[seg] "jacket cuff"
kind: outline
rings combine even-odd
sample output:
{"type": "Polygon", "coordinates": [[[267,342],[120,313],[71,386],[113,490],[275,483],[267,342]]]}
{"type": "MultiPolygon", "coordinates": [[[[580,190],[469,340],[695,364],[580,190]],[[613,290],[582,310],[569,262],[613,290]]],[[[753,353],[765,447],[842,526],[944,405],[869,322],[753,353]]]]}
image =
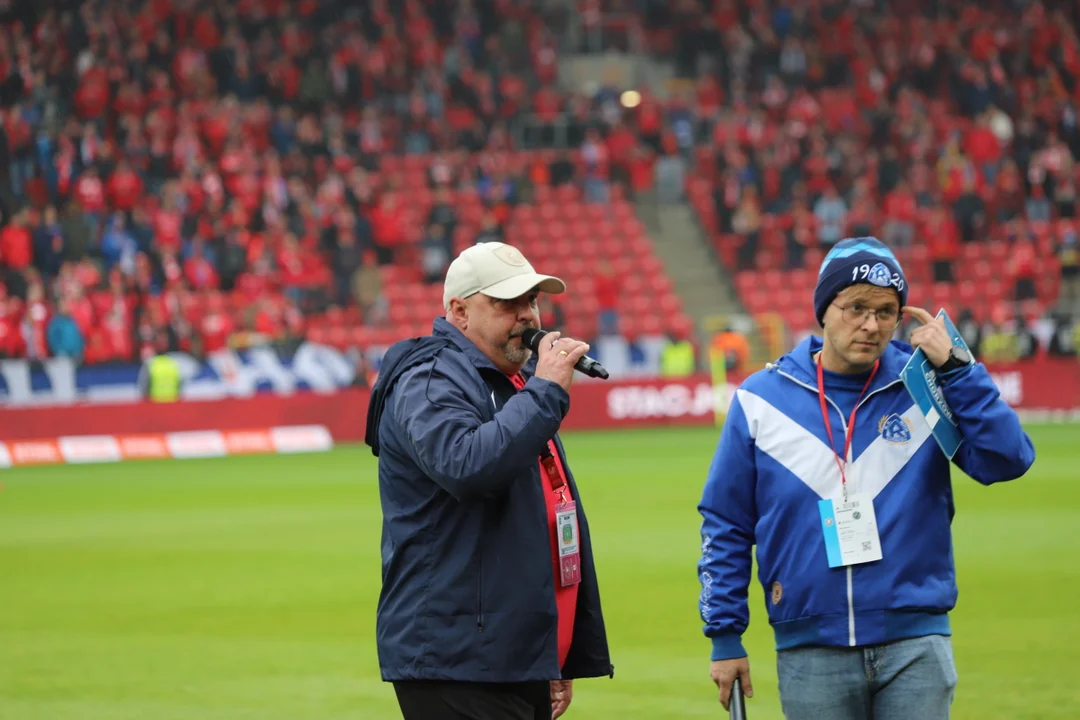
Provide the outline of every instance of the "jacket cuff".
{"type": "Polygon", "coordinates": [[[955,369],[945,373],[941,373],[937,375],[938,378],[945,386],[956,380],[965,377],[970,374],[975,367],[975,363],[971,363],[960,368],[955,369]]]}
{"type": "Polygon", "coordinates": [[[747,653],[741,641],[741,636],[733,633],[712,637],[712,645],[711,660],[713,661],[733,659],[747,657],[747,653]]]}

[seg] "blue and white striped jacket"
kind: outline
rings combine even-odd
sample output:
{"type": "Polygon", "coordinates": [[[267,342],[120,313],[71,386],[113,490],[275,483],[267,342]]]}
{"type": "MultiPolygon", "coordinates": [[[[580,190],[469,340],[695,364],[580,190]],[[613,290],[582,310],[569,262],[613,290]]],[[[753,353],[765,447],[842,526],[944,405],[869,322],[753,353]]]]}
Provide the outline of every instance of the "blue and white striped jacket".
{"type": "MultiPolygon", "coordinates": [[[[713,640],[712,660],[746,656],[741,640],[749,619],[747,600],[753,545],[778,650],[808,645],[860,646],[949,631],[948,613],[957,600],[950,524],[954,513],[949,461],[934,441],[928,424],[901,382],[900,374],[913,349],[894,340],[883,355],[879,372],[860,403],[846,473],[850,491],[872,494],[884,557],[881,561],[832,569],[828,564],[817,504],[823,498],[841,499],[841,475],[823,423],[813,356],[823,341],[813,336],[776,362],[747,379],[737,391],[709,472],[699,510],[703,517],[700,610],[706,636],[713,640]]],[[[1001,398],[984,365],[976,364],[941,376],[943,390],[965,440],[953,460],[963,470],[984,485],[1023,476],[1035,459],[1034,449],[1015,412],[1001,398]]],[[[830,415],[838,450],[842,452],[847,420],[830,399],[830,415]]]]}

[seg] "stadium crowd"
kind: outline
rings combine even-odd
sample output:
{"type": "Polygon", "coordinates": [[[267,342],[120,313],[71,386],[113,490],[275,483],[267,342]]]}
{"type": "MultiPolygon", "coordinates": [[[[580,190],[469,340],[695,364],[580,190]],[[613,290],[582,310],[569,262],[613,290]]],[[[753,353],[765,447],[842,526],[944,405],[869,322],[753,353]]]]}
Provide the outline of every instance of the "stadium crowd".
{"type": "Polygon", "coordinates": [[[593,204],[655,190],[668,199],[690,198],[732,271],[814,268],[825,250],[842,237],[871,233],[902,249],[906,261],[927,264],[911,276],[950,285],[979,332],[994,334],[1054,309],[1080,311],[1077,187],[1080,182],[1080,54],[1074,6],[1065,3],[679,0],[584,0],[573,7],[587,30],[640,38],[642,50],[674,60],[678,81],[665,101],[642,87],[632,108],[621,101],[624,89],[604,82],[591,96],[559,90],[557,60],[566,47],[558,3],[479,0],[346,3],[342,0],[96,0],[91,2],[7,3],[0,14],[0,357],[72,356],[85,363],[131,361],[174,348],[200,354],[268,339],[294,342],[330,313],[370,326],[392,326],[385,284],[403,266],[435,283],[462,245],[506,237],[514,207],[550,185],[574,186],[593,204]],[[990,295],[971,285],[991,243],[1004,244],[1009,284],[990,295]],[[422,158],[431,210],[419,213],[393,159],[422,158]],[[549,146],[564,140],[571,152],[553,152],[549,146]]]}

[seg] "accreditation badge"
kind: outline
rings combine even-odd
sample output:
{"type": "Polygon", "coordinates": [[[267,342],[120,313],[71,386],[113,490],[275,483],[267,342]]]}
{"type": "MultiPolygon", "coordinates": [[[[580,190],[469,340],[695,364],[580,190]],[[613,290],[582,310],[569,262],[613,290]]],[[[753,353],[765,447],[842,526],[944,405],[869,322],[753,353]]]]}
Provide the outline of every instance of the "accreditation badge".
{"type": "Polygon", "coordinates": [[[580,547],[579,531],[576,502],[571,501],[564,503],[557,504],[555,508],[556,516],[557,543],[560,566],[561,584],[564,588],[581,582],[580,547]]]}

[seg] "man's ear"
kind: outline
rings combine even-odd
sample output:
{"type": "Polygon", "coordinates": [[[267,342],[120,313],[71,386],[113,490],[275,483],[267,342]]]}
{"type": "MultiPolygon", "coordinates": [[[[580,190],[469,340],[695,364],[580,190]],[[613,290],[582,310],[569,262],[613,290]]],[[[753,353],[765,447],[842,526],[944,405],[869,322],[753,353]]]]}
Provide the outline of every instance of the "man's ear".
{"type": "Polygon", "coordinates": [[[447,311],[447,319],[456,327],[463,332],[466,330],[468,323],[468,305],[464,299],[457,297],[453,297],[450,301],[450,305],[447,311]]]}

